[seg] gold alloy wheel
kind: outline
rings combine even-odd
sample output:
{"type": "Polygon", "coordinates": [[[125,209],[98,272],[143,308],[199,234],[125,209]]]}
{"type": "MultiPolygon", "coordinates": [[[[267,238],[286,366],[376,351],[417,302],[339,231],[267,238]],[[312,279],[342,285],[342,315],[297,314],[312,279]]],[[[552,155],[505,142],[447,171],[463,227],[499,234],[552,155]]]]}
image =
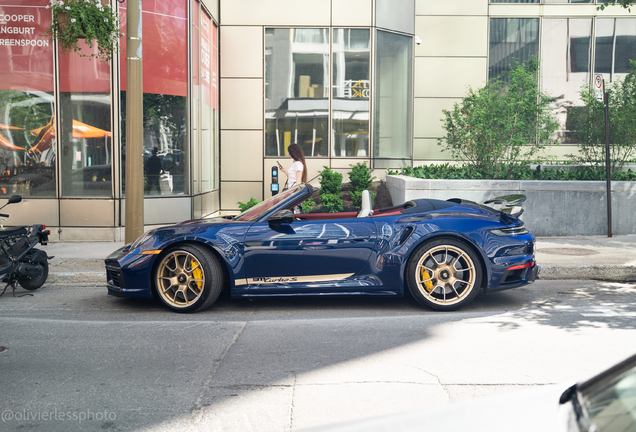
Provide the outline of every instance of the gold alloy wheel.
{"type": "Polygon", "coordinates": [[[416,279],[418,289],[425,298],[435,303],[450,305],[457,303],[468,296],[474,288],[476,277],[476,271],[474,263],[468,254],[460,248],[449,245],[442,245],[430,249],[418,261],[416,269],[416,279]]]}
{"type": "Polygon", "coordinates": [[[158,267],[156,279],[157,291],[166,303],[175,308],[184,308],[193,305],[201,296],[203,292],[204,282],[205,276],[203,272],[202,265],[196,257],[190,253],[181,250],[177,250],[170,253],[163,258],[158,267]]]}

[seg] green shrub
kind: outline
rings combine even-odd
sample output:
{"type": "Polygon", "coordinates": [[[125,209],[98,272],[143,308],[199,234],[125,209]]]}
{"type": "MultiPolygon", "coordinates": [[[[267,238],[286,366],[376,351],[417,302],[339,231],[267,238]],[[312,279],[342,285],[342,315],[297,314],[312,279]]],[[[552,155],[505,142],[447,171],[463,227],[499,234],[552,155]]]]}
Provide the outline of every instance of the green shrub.
{"type": "Polygon", "coordinates": [[[343,202],[340,194],[324,193],[322,191],[320,196],[321,202],[322,207],[323,205],[323,210],[330,213],[335,213],[343,211],[343,202]]]}
{"type": "Polygon", "coordinates": [[[325,165],[324,168],[320,173],[320,200],[326,211],[334,213],[342,211],[343,205],[341,194],[343,175],[333,171],[325,165]]]}
{"type": "Polygon", "coordinates": [[[316,206],[316,202],[314,201],[312,197],[310,197],[302,203],[302,209],[303,213],[310,213],[312,209],[316,206]]]}
{"type": "Polygon", "coordinates": [[[240,202],[240,201],[237,203],[241,211],[242,212],[243,212],[252,207],[258,204],[260,202],[251,197],[251,199],[246,203],[240,202]]]}
{"type": "Polygon", "coordinates": [[[350,190],[352,205],[359,209],[361,206],[361,200],[362,192],[370,188],[375,177],[371,176],[369,167],[365,163],[359,163],[355,165],[350,165],[352,168],[348,174],[350,181],[350,190]]]}
{"type": "Polygon", "coordinates": [[[476,90],[469,88],[468,94],[460,104],[454,104],[453,110],[444,110],[443,127],[446,131],[446,138],[437,142],[457,160],[474,167],[480,172],[498,179],[512,178],[514,170],[520,167],[520,162],[527,161],[544,148],[543,144],[554,142],[554,133],[559,125],[549,104],[554,100],[540,91],[538,83],[539,61],[531,60],[524,64],[514,63],[510,71],[503,76],[489,80],[484,87],[476,90]]]}
{"type": "MultiPolygon", "coordinates": [[[[510,180],[557,180],[602,181],[606,180],[606,175],[605,168],[601,167],[582,167],[566,170],[548,168],[534,169],[525,164],[519,164],[514,170],[510,180]]],[[[488,171],[480,170],[471,165],[461,166],[452,166],[448,164],[433,165],[414,167],[408,167],[404,168],[400,171],[395,171],[387,170],[387,174],[394,175],[396,174],[425,179],[496,179],[495,169],[488,171]]],[[[632,181],[636,180],[636,172],[629,170],[627,171],[612,171],[611,176],[613,181],[632,181]]]]}

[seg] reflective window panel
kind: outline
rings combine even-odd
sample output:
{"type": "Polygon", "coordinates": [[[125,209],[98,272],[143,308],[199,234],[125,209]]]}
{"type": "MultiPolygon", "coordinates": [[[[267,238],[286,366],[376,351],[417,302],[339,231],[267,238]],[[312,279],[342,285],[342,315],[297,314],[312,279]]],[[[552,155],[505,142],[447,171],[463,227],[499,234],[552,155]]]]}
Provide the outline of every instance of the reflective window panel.
{"type": "Polygon", "coordinates": [[[15,29],[12,33],[0,33],[0,118],[0,196],[15,194],[26,196],[45,196],[50,197],[55,195],[56,137],[55,122],[53,45],[43,34],[51,24],[51,13],[46,7],[48,0],[32,0],[27,3],[17,0],[9,2],[15,6],[0,5],[0,15],[10,18],[2,27],[15,29]],[[18,16],[28,18],[19,20],[18,16]]]}
{"type": "Polygon", "coordinates": [[[369,156],[369,111],[370,89],[370,29],[333,29],[333,78],[332,123],[333,127],[332,146],[332,155],[336,157],[340,156],[344,157],[369,156]]]}
{"type": "Polygon", "coordinates": [[[211,61],[212,65],[211,74],[212,98],[211,102],[212,114],[212,126],[213,132],[212,136],[213,144],[213,148],[211,162],[212,169],[214,170],[212,178],[212,189],[218,189],[220,186],[220,174],[218,168],[220,166],[219,157],[220,153],[219,136],[220,127],[219,120],[218,84],[219,69],[219,32],[217,24],[212,22],[212,57],[211,61]]]}
{"type": "Polygon", "coordinates": [[[636,60],[636,19],[632,18],[597,18],[596,23],[595,66],[594,72],[604,74],[605,81],[613,81],[617,78],[622,78],[630,71],[630,60],[636,60]]]}
{"type": "MultiPolygon", "coordinates": [[[[192,54],[191,58],[192,84],[192,99],[191,103],[192,123],[191,139],[193,156],[193,190],[194,194],[209,192],[219,187],[218,176],[218,136],[219,132],[218,119],[218,93],[217,88],[218,66],[218,28],[210,16],[197,0],[192,0],[192,54]]],[[[218,209],[202,208],[205,215],[218,209]]]]}
{"type": "Polygon", "coordinates": [[[411,151],[412,85],[412,38],[383,31],[377,31],[376,84],[374,99],[375,107],[374,140],[374,158],[411,158],[411,151]]]}
{"type": "MultiPolygon", "coordinates": [[[[60,141],[60,161],[62,197],[112,197],[112,144],[111,119],[110,64],[75,53],[62,54],[60,51],[59,58],[60,77],[59,109],[61,126],[60,141]]],[[[98,53],[96,44],[92,49],[84,43],[80,54],[98,53]]]]}
{"type": "Polygon", "coordinates": [[[200,126],[201,85],[200,76],[200,57],[201,53],[200,42],[201,35],[200,28],[200,23],[201,7],[198,0],[192,0],[192,10],[191,33],[192,40],[191,63],[192,84],[191,117],[191,136],[192,168],[192,193],[197,194],[201,193],[201,157],[200,126]]]}
{"type": "Polygon", "coordinates": [[[489,78],[499,77],[503,72],[510,70],[510,65],[517,61],[522,63],[529,59],[536,58],[538,54],[538,42],[539,18],[490,18],[489,68],[489,78]]]}
{"type": "Polygon", "coordinates": [[[542,30],[541,82],[543,91],[557,99],[553,106],[560,125],[560,141],[565,142],[573,142],[570,130],[569,119],[578,108],[583,105],[579,94],[582,85],[590,82],[592,51],[591,53],[592,19],[569,19],[544,19],[542,30]]]}
{"type": "Polygon", "coordinates": [[[265,40],[266,61],[265,70],[265,122],[266,156],[286,156],[289,144],[298,143],[303,149],[306,157],[328,157],[328,149],[329,79],[330,75],[329,52],[329,29],[301,29],[277,28],[266,29],[265,40]]]}
{"type": "Polygon", "coordinates": [[[216,35],[212,20],[205,10],[201,10],[200,51],[200,72],[201,108],[201,191],[204,192],[212,191],[214,184],[214,165],[215,161],[214,154],[216,132],[214,125],[212,79],[213,59],[213,49],[216,45],[216,35]]]}
{"type": "MultiPolygon", "coordinates": [[[[143,5],[143,110],[144,132],[143,154],[144,168],[144,187],[146,196],[189,194],[189,182],[190,174],[189,161],[187,109],[188,79],[188,66],[187,62],[188,50],[187,5],[186,0],[144,0],[143,5]]],[[[125,193],[126,99],[126,67],[121,67],[121,80],[122,180],[125,193]]],[[[120,62],[124,66],[126,60],[125,35],[121,40],[120,62]]],[[[120,14],[125,22],[126,11],[124,2],[120,7],[120,14]]],[[[125,34],[125,25],[121,30],[125,34]]]]}

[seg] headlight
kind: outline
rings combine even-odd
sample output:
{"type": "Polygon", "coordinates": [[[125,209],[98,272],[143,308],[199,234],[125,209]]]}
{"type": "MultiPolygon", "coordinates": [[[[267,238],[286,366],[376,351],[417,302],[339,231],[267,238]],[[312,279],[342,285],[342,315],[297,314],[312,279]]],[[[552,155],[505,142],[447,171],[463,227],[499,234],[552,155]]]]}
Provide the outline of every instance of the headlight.
{"type": "Polygon", "coordinates": [[[130,250],[133,250],[141,246],[153,237],[156,231],[157,230],[150,230],[141,236],[131,244],[130,250]]]}
{"type": "Polygon", "coordinates": [[[506,237],[511,236],[516,236],[528,234],[530,232],[525,228],[522,224],[521,226],[506,228],[494,229],[488,231],[497,236],[504,236],[506,237]]]}

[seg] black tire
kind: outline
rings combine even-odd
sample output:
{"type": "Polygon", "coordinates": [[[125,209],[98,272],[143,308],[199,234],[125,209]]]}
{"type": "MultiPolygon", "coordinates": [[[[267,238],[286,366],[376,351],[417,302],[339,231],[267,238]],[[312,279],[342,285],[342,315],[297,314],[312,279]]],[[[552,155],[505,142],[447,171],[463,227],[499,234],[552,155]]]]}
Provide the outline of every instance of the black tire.
{"type": "Polygon", "coordinates": [[[153,273],[154,283],[157,295],[165,305],[173,311],[185,313],[201,311],[208,308],[219,298],[223,285],[223,272],[216,258],[202,248],[191,245],[181,245],[167,251],[160,256],[153,273]]]}
{"type": "Polygon", "coordinates": [[[30,290],[36,290],[43,286],[46,281],[48,277],[49,269],[49,265],[47,260],[36,263],[42,266],[42,271],[39,277],[30,279],[28,278],[22,279],[18,279],[18,283],[25,289],[30,290]]]}
{"type": "Polygon", "coordinates": [[[451,311],[459,309],[470,303],[476,296],[481,288],[483,271],[481,262],[473,250],[462,242],[451,238],[441,238],[426,242],[414,252],[410,258],[407,268],[406,281],[409,289],[414,298],[421,304],[431,309],[441,311],[451,311]]]}

